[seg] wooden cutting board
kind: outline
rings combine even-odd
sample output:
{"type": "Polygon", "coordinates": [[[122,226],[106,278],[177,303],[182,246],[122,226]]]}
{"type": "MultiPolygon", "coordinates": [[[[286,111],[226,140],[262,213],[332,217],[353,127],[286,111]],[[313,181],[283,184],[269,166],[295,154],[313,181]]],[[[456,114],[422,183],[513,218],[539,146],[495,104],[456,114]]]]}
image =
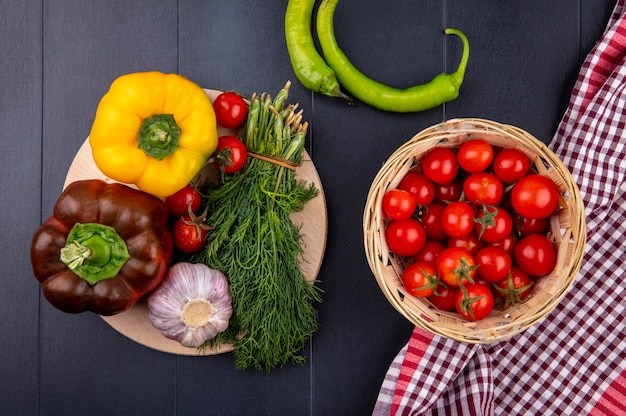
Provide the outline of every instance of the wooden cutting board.
{"type": "MultiPolygon", "coordinates": [[[[308,153],[305,151],[302,164],[297,170],[296,178],[314,184],[319,191],[318,195],[307,203],[303,211],[293,214],[292,219],[295,224],[301,225],[301,232],[303,236],[304,258],[301,264],[301,269],[309,281],[313,282],[317,278],[323,259],[326,243],[328,223],[326,202],[320,178],[315,166],[308,153]]],[[[211,355],[232,351],[233,347],[231,344],[222,345],[219,349],[201,351],[183,346],[179,343],[163,336],[149,321],[147,304],[145,296],[137,302],[131,310],[112,316],[102,317],[107,323],[120,333],[136,342],[156,350],[169,353],[183,355],[211,355]]],[[[115,182],[104,175],[97,167],[93,159],[88,137],[75,156],[66,176],[64,187],[77,180],[92,179],[101,179],[110,182],[115,182]]],[[[222,92],[218,90],[205,90],[212,101],[222,92]]],[[[219,136],[239,133],[219,127],[218,132],[219,136]]]]}

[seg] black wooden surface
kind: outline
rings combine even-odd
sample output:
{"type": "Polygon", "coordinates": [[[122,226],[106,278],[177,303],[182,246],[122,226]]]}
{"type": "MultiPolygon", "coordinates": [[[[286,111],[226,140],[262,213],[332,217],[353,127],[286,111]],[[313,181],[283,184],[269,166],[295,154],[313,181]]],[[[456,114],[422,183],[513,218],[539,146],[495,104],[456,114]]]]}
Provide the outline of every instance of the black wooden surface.
{"type": "Polygon", "coordinates": [[[450,104],[419,114],[384,113],[361,104],[352,109],[339,100],[310,93],[298,83],[290,67],[283,34],[284,1],[203,0],[103,1],[65,0],[0,0],[0,252],[4,270],[0,277],[0,415],[365,415],[371,413],[382,379],[393,357],[407,340],[413,327],[387,303],[365,261],[362,233],[362,214],[369,185],[384,160],[401,144],[423,128],[453,117],[480,117],[520,126],[547,142],[553,134],[565,107],[582,59],[600,37],[615,0],[500,1],[496,0],[396,1],[342,0],[336,11],[336,35],[341,46],[356,65],[373,78],[402,88],[426,81],[441,71],[455,69],[460,53],[459,41],[442,35],[444,27],[455,27],[465,31],[471,42],[470,62],[460,98],[450,104]],[[126,339],[93,314],[70,315],[57,311],[44,300],[30,269],[29,246],[33,231],[50,214],[74,155],[88,134],[97,103],[115,77],[124,73],[147,70],[181,73],[206,88],[235,89],[244,94],[267,91],[274,95],[287,80],[294,81],[290,102],[300,102],[311,125],[307,147],[323,180],[328,206],[329,228],[326,254],[319,277],[325,296],[319,308],[321,327],[306,348],[308,365],[283,367],[270,373],[235,370],[231,354],[207,357],[174,356],[155,351],[126,339]]]}

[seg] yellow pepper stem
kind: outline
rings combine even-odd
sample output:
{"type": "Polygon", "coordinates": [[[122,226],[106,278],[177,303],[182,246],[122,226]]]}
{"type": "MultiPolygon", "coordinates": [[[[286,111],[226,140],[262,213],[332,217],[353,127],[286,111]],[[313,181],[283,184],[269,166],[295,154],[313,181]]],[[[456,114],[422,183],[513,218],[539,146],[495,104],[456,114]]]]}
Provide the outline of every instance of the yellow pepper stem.
{"type": "Polygon", "coordinates": [[[177,124],[172,114],[158,114],[144,120],[140,128],[138,136],[138,146],[149,156],[160,160],[174,153],[179,146],[181,130],[177,124]]]}

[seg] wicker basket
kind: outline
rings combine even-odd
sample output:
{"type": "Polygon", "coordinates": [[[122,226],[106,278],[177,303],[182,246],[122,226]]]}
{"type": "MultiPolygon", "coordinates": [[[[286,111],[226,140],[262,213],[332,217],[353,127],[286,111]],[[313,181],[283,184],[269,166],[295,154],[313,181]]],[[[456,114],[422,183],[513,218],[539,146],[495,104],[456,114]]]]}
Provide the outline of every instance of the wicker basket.
{"type": "Polygon", "coordinates": [[[481,119],[455,119],[423,130],[395,151],[382,167],[373,182],[368,195],[364,213],[364,244],[368,262],[382,291],[394,308],[417,326],[436,334],[460,341],[471,343],[489,343],[504,340],[523,331],[538,322],[553,310],[569,289],[580,267],[584,250],[586,231],[584,209],[579,191],[570,173],[561,161],[544,144],[528,133],[515,127],[481,119]],[[561,192],[560,207],[549,221],[549,236],[555,244],[558,252],[556,267],[552,273],[535,280],[534,289],[526,300],[503,311],[495,308],[489,317],[476,322],[467,322],[457,313],[438,310],[426,299],[413,297],[407,293],[400,278],[404,269],[404,260],[390,253],[384,237],[386,219],[382,211],[382,198],[387,190],[396,188],[400,181],[409,170],[419,168],[419,161],[427,151],[435,146],[457,147],[463,142],[473,138],[482,138],[494,146],[505,148],[518,148],[528,155],[533,162],[533,170],[552,179],[561,192]]]}

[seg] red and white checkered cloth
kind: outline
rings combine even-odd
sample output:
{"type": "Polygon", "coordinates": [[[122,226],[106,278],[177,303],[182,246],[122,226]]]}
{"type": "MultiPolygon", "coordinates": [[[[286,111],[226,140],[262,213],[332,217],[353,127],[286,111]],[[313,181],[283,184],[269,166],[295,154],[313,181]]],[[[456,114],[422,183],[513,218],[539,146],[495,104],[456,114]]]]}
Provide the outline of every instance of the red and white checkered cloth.
{"type": "Polygon", "coordinates": [[[409,341],[392,363],[383,381],[373,415],[626,415],[626,26],[626,0],[619,0],[601,39],[587,57],[580,71],[568,108],[550,146],[570,169],[580,188],[586,209],[588,232],[588,242],[582,266],[572,288],[557,308],[540,323],[507,341],[486,345],[459,343],[416,328],[409,341]]]}

